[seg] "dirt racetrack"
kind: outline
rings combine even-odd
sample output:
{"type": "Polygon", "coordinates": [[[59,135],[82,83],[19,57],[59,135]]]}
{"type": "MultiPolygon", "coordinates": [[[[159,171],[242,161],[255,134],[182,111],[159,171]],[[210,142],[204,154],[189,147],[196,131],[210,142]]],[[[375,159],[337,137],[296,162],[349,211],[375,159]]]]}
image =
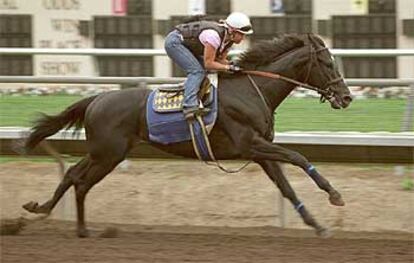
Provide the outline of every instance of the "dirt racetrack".
{"type": "MultiPolygon", "coordinates": [[[[172,161],[133,161],[116,170],[92,190],[87,199],[87,216],[92,238],[79,240],[75,235],[74,212],[72,191],[68,193],[68,199],[57,207],[55,212],[49,219],[29,222],[18,235],[1,235],[1,262],[315,262],[414,262],[414,218],[413,191],[404,191],[401,187],[402,177],[395,175],[393,166],[341,165],[316,165],[322,174],[341,192],[347,205],[343,207],[334,207],[329,205],[326,195],[318,189],[310,179],[298,169],[289,166],[285,168],[293,187],[310,211],[321,224],[331,229],[333,236],[326,239],[315,237],[314,232],[306,227],[286,202],[286,228],[278,228],[281,211],[278,201],[278,192],[257,166],[252,165],[239,174],[227,175],[215,169],[196,162],[172,161]],[[114,238],[101,237],[107,227],[118,230],[114,238]]],[[[59,180],[57,167],[54,163],[14,162],[0,164],[1,219],[36,218],[21,209],[21,205],[29,201],[45,202],[52,195],[59,180]]],[[[412,174],[412,166],[405,171],[412,174]]],[[[233,162],[229,166],[236,167],[233,162]]]]}

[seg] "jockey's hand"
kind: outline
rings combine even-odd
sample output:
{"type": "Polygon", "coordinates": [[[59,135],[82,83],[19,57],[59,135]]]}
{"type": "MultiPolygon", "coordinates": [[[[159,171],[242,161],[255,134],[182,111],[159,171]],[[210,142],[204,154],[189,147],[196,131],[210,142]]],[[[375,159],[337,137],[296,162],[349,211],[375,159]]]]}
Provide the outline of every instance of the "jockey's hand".
{"type": "Polygon", "coordinates": [[[228,71],[232,73],[239,73],[243,71],[243,69],[239,66],[233,64],[229,64],[231,65],[228,65],[228,71]]]}
{"type": "Polygon", "coordinates": [[[221,58],[217,60],[218,62],[222,64],[227,65],[231,64],[231,62],[226,58],[221,58]]]}

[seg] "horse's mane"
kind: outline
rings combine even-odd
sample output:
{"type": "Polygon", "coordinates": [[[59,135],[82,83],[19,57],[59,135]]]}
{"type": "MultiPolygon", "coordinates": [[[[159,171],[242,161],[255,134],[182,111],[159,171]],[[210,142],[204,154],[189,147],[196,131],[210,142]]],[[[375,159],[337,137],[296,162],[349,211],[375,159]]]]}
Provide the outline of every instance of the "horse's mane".
{"type": "Polygon", "coordinates": [[[260,41],[255,44],[249,49],[243,53],[241,55],[237,64],[244,69],[255,69],[260,66],[268,64],[275,61],[277,57],[296,48],[301,47],[305,45],[306,38],[311,37],[311,35],[305,34],[283,34],[271,40],[260,41]]]}

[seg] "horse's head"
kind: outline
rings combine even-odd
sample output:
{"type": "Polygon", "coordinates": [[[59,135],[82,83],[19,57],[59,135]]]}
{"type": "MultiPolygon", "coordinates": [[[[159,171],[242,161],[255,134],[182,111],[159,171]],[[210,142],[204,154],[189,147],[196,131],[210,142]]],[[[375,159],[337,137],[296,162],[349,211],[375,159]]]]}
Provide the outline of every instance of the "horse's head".
{"type": "Polygon", "coordinates": [[[345,83],[341,74],[332,55],[320,37],[313,34],[307,34],[304,42],[306,47],[309,49],[309,59],[306,66],[306,74],[303,82],[318,87],[327,93],[322,96],[330,102],[332,107],[336,109],[348,107],[352,100],[351,94],[349,89],[345,83]]]}
{"type": "Polygon", "coordinates": [[[317,36],[313,34],[305,34],[301,35],[293,34],[288,34],[271,41],[264,41],[257,44],[241,56],[240,64],[243,68],[266,71],[270,71],[274,73],[285,74],[286,76],[315,87],[319,90],[323,97],[330,102],[332,107],[336,109],[345,108],[351,103],[352,99],[351,94],[343,79],[329,50],[321,39],[317,36]]]}

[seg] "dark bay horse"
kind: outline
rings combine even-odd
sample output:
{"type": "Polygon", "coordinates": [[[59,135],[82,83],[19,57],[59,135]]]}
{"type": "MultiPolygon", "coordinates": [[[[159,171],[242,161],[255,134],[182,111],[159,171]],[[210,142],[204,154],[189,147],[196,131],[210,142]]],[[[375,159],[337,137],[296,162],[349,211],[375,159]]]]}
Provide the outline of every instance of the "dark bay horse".
{"type": "MultiPolygon", "coordinates": [[[[252,160],[260,165],[268,176],[280,190],[285,198],[289,199],[306,224],[313,227],[319,235],[326,235],[326,229],[319,225],[296,195],[286,178],[278,162],[288,163],[301,167],[315,182],[319,188],[327,192],[331,204],[340,206],[344,205],[341,196],[304,156],[297,152],[284,148],[273,142],[273,112],[297,85],[281,80],[258,76],[252,76],[263,96],[259,96],[246,74],[229,76],[220,75],[218,92],[219,104],[218,119],[209,137],[212,148],[217,159],[221,160],[232,159],[252,160]]],[[[86,98],[75,103],[59,114],[52,116],[45,115],[37,121],[25,143],[25,150],[29,151],[45,138],[66,127],[85,128],[89,152],[84,158],[68,169],[51,199],[41,205],[31,201],[22,207],[33,213],[49,214],[63,195],[71,186],[75,186],[77,209],[77,233],[79,237],[87,237],[88,233],[85,222],[84,200],[89,190],[115,168],[126,157],[128,152],[137,140],[148,141],[148,131],[146,121],[146,104],[150,89],[125,89],[86,98]]],[[[330,91],[333,96],[330,100],[331,108],[346,108],[352,101],[350,92],[336,67],[332,56],[322,40],[314,34],[294,35],[290,34],[258,44],[242,54],[239,63],[241,67],[247,70],[257,70],[275,73],[330,91]]],[[[196,158],[191,141],[169,145],[152,144],[156,147],[173,154],[191,158],[196,158]]]]}

